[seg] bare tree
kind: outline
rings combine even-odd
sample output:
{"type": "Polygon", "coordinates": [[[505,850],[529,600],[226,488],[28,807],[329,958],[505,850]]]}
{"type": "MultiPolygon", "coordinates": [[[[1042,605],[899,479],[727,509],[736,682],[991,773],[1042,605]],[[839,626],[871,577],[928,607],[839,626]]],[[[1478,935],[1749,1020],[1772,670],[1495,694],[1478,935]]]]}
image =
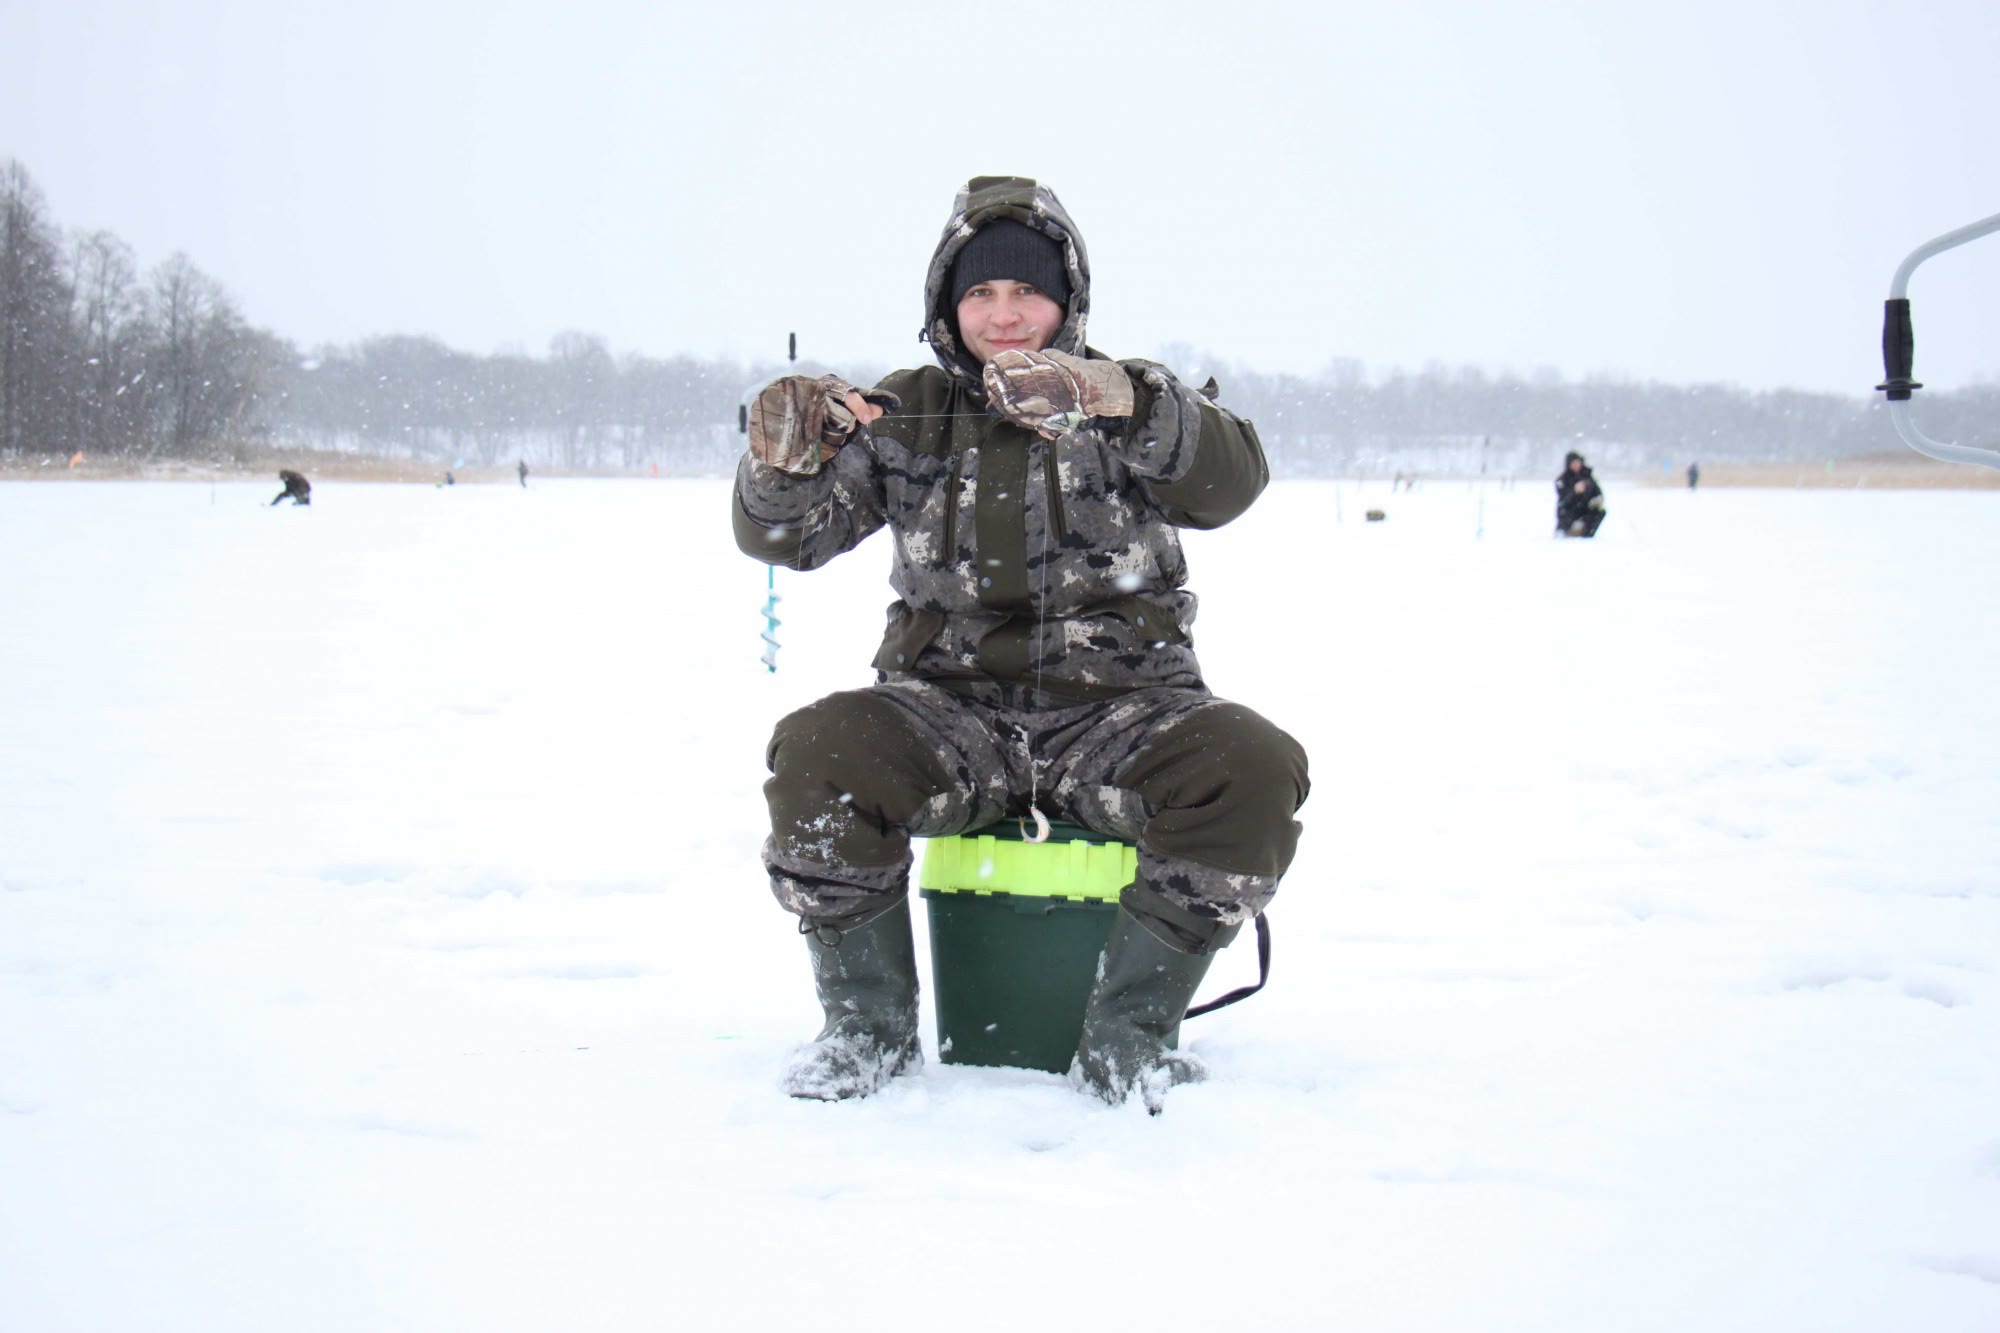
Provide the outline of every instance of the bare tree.
{"type": "Polygon", "coordinates": [[[148,372],[158,413],[150,453],[191,458],[222,439],[241,417],[256,391],[255,364],[260,339],[241,317],[224,288],[178,252],[155,269],[148,298],[148,321],[152,336],[148,372]]]}
{"type": "Polygon", "coordinates": [[[71,325],[80,362],[71,377],[78,443],[112,452],[124,452],[139,446],[145,424],[143,382],[146,331],[142,296],[137,284],[136,268],[130,247],[112,233],[102,230],[77,235],[71,245],[72,304],[71,325]]]}
{"type": "Polygon", "coordinates": [[[68,297],[58,233],[48,219],[42,195],[18,160],[0,161],[0,452],[17,453],[28,447],[60,447],[66,442],[61,384],[69,342],[68,297]]]}
{"type": "Polygon", "coordinates": [[[600,464],[600,446],[609,425],[605,412],[614,400],[613,389],[618,370],[602,337],[566,331],[552,339],[550,361],[554,374],[557,410],[562,418],[564,464],[572,470],[594,468],[600,464]]]}

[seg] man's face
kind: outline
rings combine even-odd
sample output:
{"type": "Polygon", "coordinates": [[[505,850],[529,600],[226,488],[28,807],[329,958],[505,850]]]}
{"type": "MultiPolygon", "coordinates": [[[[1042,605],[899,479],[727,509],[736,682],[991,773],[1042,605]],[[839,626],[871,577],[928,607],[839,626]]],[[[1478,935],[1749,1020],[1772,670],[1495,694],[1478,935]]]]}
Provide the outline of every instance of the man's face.
{"type": "Polygon", "coordinates": [[[1010,280],[998,279],[977,284],[967,290],[957,308],[958,327],[966,346],[983,365],[1003,350],[1041,351],[1058,333],[1065,313],[1061,306],[1034,286],[1010,280]]]}

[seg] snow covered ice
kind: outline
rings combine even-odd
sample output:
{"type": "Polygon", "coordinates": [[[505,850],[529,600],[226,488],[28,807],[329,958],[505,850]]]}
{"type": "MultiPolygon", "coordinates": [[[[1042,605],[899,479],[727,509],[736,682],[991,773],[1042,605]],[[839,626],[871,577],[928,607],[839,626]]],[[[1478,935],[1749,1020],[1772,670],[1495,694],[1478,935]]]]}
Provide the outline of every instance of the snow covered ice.
{"type": "MultiPolygon", "coordinates": [[[[1595,543],[1553,541],[1546,485],[1486,489],[1483,541],[1472,487],[1281,483],[1238,525],[1188,540],[1209,679],[1301,737],[1315,767],[1301,854],[1273,909],[1274,977],[1264,994],[1187,1027],[1210,1080],[1173,1091],[1161,1118],[1077,1096],[1058,1075],[941,1065],[926,1010],[927,1064],[863,1104],[800,1103],[777,1087],[789,1053],[820,1026],[803,944],[762,883],[762,745],[779,715],[829,690],[865,683],[888,593],[880,538],[815,576],[777,575],[786,610],[775,676],[759,664],[765,570],[732,551],[725,482],[564,482],[451,488],[319,484],[311,509],[267,508],[271,484],[0,484],[0,1189],[0,1329],[199,1330],[1146,1327],[1151,1329],[1994,1330],[2000,1319],[2000,492],[1644,490],[1610,480],[1610,519],[1595,543]]],[[[1254,948],[1219,960],[1204,998],[1254,977],[1254,948]]]]}

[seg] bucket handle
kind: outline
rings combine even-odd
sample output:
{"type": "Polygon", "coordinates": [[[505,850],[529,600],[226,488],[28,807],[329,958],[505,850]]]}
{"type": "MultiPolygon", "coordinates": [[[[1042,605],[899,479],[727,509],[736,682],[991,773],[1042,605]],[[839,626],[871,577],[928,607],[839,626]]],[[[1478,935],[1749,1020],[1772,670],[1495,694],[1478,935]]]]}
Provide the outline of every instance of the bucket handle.
{"type": "Polygon", "coordinates": [[[1268,980],[1270,968],[1270,930],[1265,915],[1260,911],[1255,918],[1259,972],[1256,984],[1240,988],[1214,1000],[1187,1010],[1183,1017],[1183,1021],[1212,1012],[1245,999],[1262,989],[1268,980]]]}

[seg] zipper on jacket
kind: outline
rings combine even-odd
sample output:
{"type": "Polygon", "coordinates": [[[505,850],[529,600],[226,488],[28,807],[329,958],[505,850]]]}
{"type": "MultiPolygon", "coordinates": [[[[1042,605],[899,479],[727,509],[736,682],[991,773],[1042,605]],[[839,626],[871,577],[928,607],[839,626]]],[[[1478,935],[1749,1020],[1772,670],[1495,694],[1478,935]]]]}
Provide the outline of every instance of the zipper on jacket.
{"type": "Polygon", "coordinates": [[[1066,541],[1067,532],[1059,479],[1059,470],[1056,456],[1057,441],[1045,441],[1045,484],[1047,501],[1048,519],[1055,543],[1059,546],[1066,541]]]}
{"type": "Polygon", "coordinates": [[[956,518],[961,496],[963,453],[961,449],[953,447],[945,490],[946,499],[943,526],[943,566],[948,569],[957,564],[956,529],[957,525],[956,518]]]}

